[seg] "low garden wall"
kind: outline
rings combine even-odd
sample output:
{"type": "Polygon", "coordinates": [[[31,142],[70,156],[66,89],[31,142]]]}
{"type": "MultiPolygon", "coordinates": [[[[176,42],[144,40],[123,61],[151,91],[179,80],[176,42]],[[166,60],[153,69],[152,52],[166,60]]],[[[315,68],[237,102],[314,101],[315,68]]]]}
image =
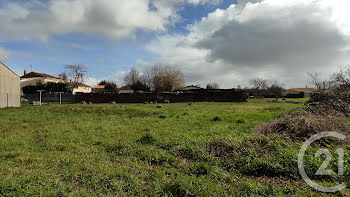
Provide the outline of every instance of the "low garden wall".
{"type": "MultiPolygon", "coordinates": [[[[42,96],[42,102],[45,103],[59,103],[60,101],[60,96],[59,94],[55,94],[43,93],[42,96]]],[[[76,95],[68,94],[62,94],[61,97],[61,102],[64,103],[76,103],[76,95]]],[[[40,98],[39,93],[35,94],[25,94],[21,97],[26,100],[30,103],[32,103],[40,100],[40,98]]]]}
{"type": "Polygon", "coordinates": [[[107,93],[80,93],[76,95],[76,102],[80,103],[84,101],[88,103],[88,102],[97,103],[109,103],[113,102],[120,103],[137,103],[154,102],[163,103],[168,102],[172,103],[191,102],[247,102],[248,98],[246,92],[242,91],[230,90],[220,90],[214,91],[204,90],[206,91],[190,92],[184,92],[154,93],[135,93],[129,94],[107,93]]]}

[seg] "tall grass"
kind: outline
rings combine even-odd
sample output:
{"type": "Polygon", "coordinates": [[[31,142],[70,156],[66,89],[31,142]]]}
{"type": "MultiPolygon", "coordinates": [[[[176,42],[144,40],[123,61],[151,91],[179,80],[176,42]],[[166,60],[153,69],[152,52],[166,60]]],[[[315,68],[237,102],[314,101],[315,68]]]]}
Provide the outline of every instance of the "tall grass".
{"type": "Polygon", "coordinates": [[[166,104],[160,109],[153,105],[134,104],[122,105],[65,105],[27,106],[0,110],[0,196],[31,196],[36,195],[51,196],[205,196],[298,195],[302,196],[314,193],[298,176],[296,161],[299,143],[273,135],[253,135],[253,129],[261,123],[273,120],[290,111],[301,107],[303,105],[280,103],[269,103],[264,100],[254,100],[247,103],[195,103],[191,106],[184,104],[166,104]],[[215,147],[220,141],[223,147],[215,147]],[[218,154],[217,151],[229,151],[218,154]]]}

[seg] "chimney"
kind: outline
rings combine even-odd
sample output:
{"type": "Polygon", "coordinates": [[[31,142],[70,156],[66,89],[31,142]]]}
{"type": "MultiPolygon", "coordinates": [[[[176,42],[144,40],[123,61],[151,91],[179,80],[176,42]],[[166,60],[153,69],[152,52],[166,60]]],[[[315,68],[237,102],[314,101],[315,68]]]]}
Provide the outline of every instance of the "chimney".
{"type": "Polygon", "coordinates": [[[25,68],[24,73],[25,76],[27,74],[27,70],[25,68]]]}

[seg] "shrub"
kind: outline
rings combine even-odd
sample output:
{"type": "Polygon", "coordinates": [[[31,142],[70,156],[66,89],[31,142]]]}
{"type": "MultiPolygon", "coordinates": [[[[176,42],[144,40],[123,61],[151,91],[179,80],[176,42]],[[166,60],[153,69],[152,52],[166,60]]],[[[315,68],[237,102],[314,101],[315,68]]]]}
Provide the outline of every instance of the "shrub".
{"type": "Polygon", "coordinates": [[[316,94],[312,95],[310,100],[309,103],[318,103],[325,109],[336,111],[342,113],[349,118],[350,114],[350,92],[331,92],[329,93],[324,93],[316,94]]]}
{"type": "Polygon", "coordinates": [[[287,136],[295,140],[302,140],[319,132],[332,131],[341,132],[345,134],[349,133],[350,126],[347,123],[347,118],[350,114],[350,92],[338,92],[336,93],[322,93],[313,95],[308,103],[312,105],[296,112],[290,113],[274,121],[262,124],[255,129],[256,133],[261,133],[265,135],[275,133],[287,136]]]}
{"type": "Polygon", "coordinates": [[[146,86],[148,85],[144,83],[139,80],[137,82],[131,85],[131,88],[135,91],[140,91],[138,90],[145,91],[150,91],[150,87],[148,86],[146,86]]]}
{"type": "Polygon", "coordinates": [[[222,120],[219,116],[215,116],[217,117],[213,117],[215,118],[211,121],[215,121],[213,122],[218,121],[222,121],[222,120]]]}
{"type": "Polygon", "coordinates": [[[236,122],[239,124],[244,124],[245,122],[246,121],[242,119],[238,119],[236,122]]]}
{"type": "Polygon", "coordinates": [[[26,94],[36,94],[38,93],[37,90],[45,90],[45,93],[49,93],[62,92],[66,93],[71,92],[71,88],[69,84],[67,83],[58,83],[50,82],[43,84],[40,82],[39,82],[35,85],[29,85],[22,88],[23,93],[26,94]]]}
{"type": "Polygon", "coordinates": [[[154,144],[156,140],[155,139],[151,134],[148,133],[142,137],[138,140],[137,141],[138,143],[145,144],[154,144]]]}

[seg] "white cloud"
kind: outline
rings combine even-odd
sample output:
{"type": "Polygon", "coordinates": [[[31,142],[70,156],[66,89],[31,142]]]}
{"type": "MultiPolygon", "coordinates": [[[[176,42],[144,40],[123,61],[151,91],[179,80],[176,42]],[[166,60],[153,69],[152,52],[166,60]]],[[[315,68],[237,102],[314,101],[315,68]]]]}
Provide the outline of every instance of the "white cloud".
{"type": "MultiPolygon", "coordinates": [[[[329,1],[325,0],[258,0],[252,1],[242,0],[236,5],[232,5],[225,10],[218,9],[199,22],[189,27],[190,33],[186,35],[168,35],[160,37],[149,45],[148,49],[160,56],[155,62],[180,67],[184,71],[187,81],[194,84],[200,83],[204,86],[206,82],[219,81],[223,87],[234,87],[239,84],[245,84],[251,77],[260,76],[270,79],[274,78],[284,82],[288,86],[301,86],[307,84],[306,72],[311,72],[315,71],[329,73],[335,71],[339,66],[350,63],[349,47],[350,43],[350,15],[344,7],[350,7],[350,3],[342,0],[329,1]]],[[[154,62],[144,62],[139,64],[140,69],[153,65],[154,62]]]]}
{"type": "Polygon", "coordinates": [[[100,80],[96,78],[91,77],[87,77],[84,79],[84,83],[90,86],[94,87],[95,86],[103,80],[100,80]]]}
{"type": "Polygon", "coordinates": [[[113,39],[118,39],[131,36],[136,30],[151,31],[165,31],[168,25],[179,19],[177,13],[179,6],[186,3],[195,4],[201,4],[211,2],[210,0],[171,0],[167,1],[161,0],[58,0],[50,0],[45,4],[36,0],[33,0],[25,3],[15,3],[11,2],[3,3],[0,9],[0,40],[30,40],[34,38],[45,41],[53,34],[79,33],[94,34],[101,34],[113,39]]]}
{"type": "Polygon", "coordinates": [[[128,68],[127,67],[123,67],[114,72],[109,74],[105,77],[101,78],[97,78],[90,76],[89,76],[84,79],[84,83],[91,86],[95,86],[99,83],[104,80],[113,82],[117,84],[117,85],[121,87],[125,84],[123,84],[123,79],[128,70],[128,68]]]}
{"type": "Polygon", "coordinates": [[[1,47],[0,48],[0,61],[6,61],[10,59],[11,53],[11,52],[1,47]]]}

